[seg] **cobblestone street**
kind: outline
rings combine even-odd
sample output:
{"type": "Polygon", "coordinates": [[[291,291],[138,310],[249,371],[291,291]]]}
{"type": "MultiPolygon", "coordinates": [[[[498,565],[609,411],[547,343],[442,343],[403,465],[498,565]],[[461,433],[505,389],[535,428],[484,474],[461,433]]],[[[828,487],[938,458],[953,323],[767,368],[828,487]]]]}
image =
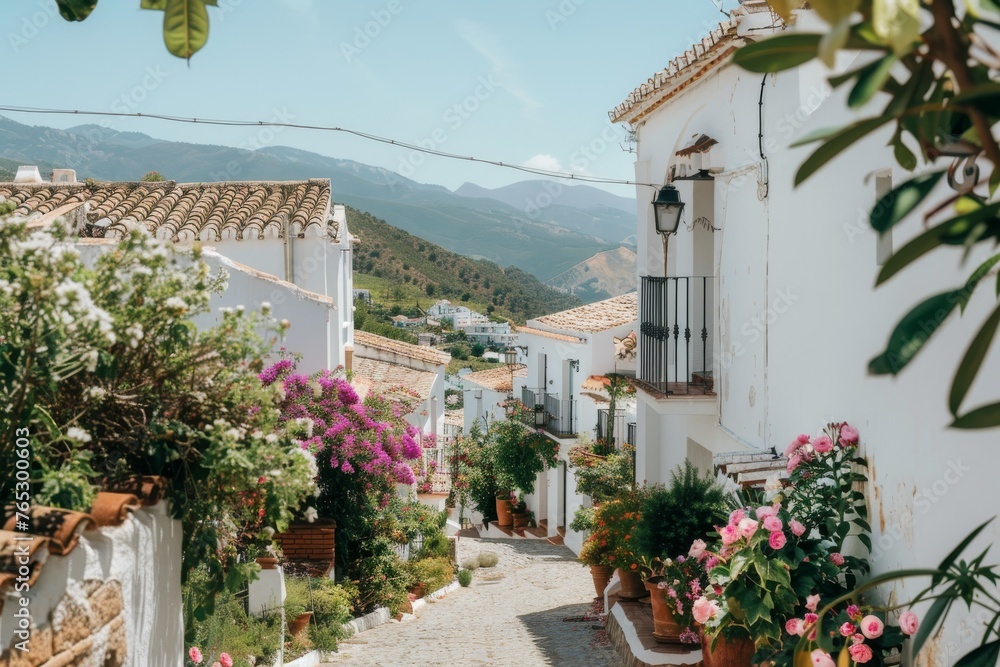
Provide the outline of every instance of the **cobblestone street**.
{"type": "Polygon", "coordinates": [[[391,622],[342,642],[338,656],[326,665],[366,667],[394,667],[406,665],[491,666],[533,667],[537,665],[555,665],[571,667],[613,667],[617,662],[596,620],[581,620],[591,609],[594,593],[590,572],[576,561],[569,549],[540,540],[488,540],[461,538],[457,549],[460,563],[484,550],[496,553],[500,559],[497,567],[477,569],[471,587],[457,589],[442,600],[430,603],[420,611],[417,619],[401,623],[391,622]]]}

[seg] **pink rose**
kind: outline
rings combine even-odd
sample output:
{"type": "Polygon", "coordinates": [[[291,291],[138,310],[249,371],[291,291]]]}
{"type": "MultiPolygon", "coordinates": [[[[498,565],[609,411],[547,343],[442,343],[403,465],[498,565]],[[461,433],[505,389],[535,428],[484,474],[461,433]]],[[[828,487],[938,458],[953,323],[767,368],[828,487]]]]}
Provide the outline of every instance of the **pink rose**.
{"type": "Polygon", "coordinates": [[[693,602],[692,611],[692,616],[697,623],[704,625],[711,619],[716,617],[720,609],[717,602],[709,600],[703,596],[693,602]]]}
{"type": "Polygon", "coordinates": [[[718,533],[720,534],[723,545],[727,546],[735,542],[740,538],[740,534],[736,526],[730,524],[722,528],[717,529],[718,533]]]}
{"type": "Polygon", "coordinates": [[[830,555],[830,559],[833,563],[839,567],[843,566],[845,563],[845,559],[839,552],[835,552],[830,555]]]}
{"type": "Polygon", "coordinates": [[[815,594],[813,595],[807,596],[807,598],[805,606],[809,611],[814,612],[816,611],[820,598],[820,594],[815,594]]]}
{"type": "Polygon", "coordinates": [[[780,504],[776,504],[772,506],[764,506],[758,507],[755,511],[756,518],[759,520],[762,520],[769,516],[773,516],[777,514],[780,504]]]}
{"type": "Polygon", "coordinates": [[[859,433],[856,428],[845,422],[841,427],[840,432],[840,444],[844,446],[849,446],[857,444],[859,437],[859,433]]]}
{"type": "Polygon", "coordinates": [[[802,457],[797,453],[796,453],[789,457],[788,462],[786,468],[789,473],[793,472],[802,462],[802,457]]]}
{"type": "Polygon", "coordinates": [[[845,622],[839,629],[841,636],[845,637],[850,637],[856,632],[856,628],[853,624],[849,622],[845,622]]]}
{"type": "Polygon", "coordinates": [[[801,537],[805,532],[805,526],[795,519],[791,519],[789,522],[789,526],[793,534],[797,537],[801,537]]]}
{"type": "Polygon", "coordinates": [[[802,619],[792,618],[787,621],[785,625],[786,631],[791,635],[803,636],[805,629],[805,625],[802,619]]]}
{"type": "Polygon", "coordinates": [[[807,627],[815,624],[818,620],[818,614],[810,612],[804,615],[804,622],[807,627]]]}
{"type": "Polygon", "coordinates": [[[773,515],[769,515],[764,518],[763,523],[763,527],[769,532],[773,532],[782,530],[783,526],[781,519],[773,515]]]}
{"type": "Polygon", "coordinates": [[[203,660],[203,656],[200,650],[196,647],[191,647],[188,652],[189,657],[192,662],[196,664],[201,664],[203,660]]]}
{"type": "Polygon", "coordinates": [[[860,620],[862,616],[859,609],[857,605],[852,604],[847,607],[846,611],[847,615],[851,620],[856,621],[860,620]]]}
{"type": "Polygon", "coordinates": [[[222,667],[221,663],[218,661],[216,661],[212,663],[211,667],[222,667]]]}
{"type": "Polygon", "coordinates": [[[816,649],[811,652],[810,657],[812,664],[817,667],[836,667],[835,663],[829,654],[820,649],[816,649]]]}
{"type": "Polygon", "coordinates": [[[864,643],[865,637],[861,633],[857,633],[852,636],[851,640],[855,644],[860,644],[864,643]]]}
{"type": "Polygon", "coordinates": [[[221,652],[219,656],[219,662],[221,665],[221,667],[233,667],[233,660],[229,654],[225,652],[221,652]]]}
{"type": "Polygon", "coordinates": [[[706,560],[705,564],[705,568],[706,572],[711,571],[715,566],[719,564],[720,560],[717,556],[712,555],[706,560]]]}
{"type": "Polygon", "coordinates": [[[730,524],[735,525],[745,518],[746,515],[743,509],[737,509],[730,513],[729,522],[730,524]]]}
{"type": "Polygon", "coordinates": [[[738,528],[741,535],[747,538],[751,537],[756,531],[758,527],[758,523],[755,519],[745,518],[738,523],[738,528]]]}
{"type": "Polygon", "coordinates": [[[785,452],[785,456],[789,457],[798,449],[810,442],[810,436],[803,434],[801,434],[787,446],[785,452]]]}
{"type": "Polygon", "coordinates": [[[884,626],[883,622],[877,617],[873,615],[868,615],[863,618],[860,624],[860,628],[863,635],[869,639],[874,639],[879,637],[883,634],[884,626]]]}
{"type": "Polygon", "coordinates": [[[813,449],[818,453],[826,453],[832,451],[833,447],[833,442],[828,436],[824,435],[815,439],[812,443],[813,449]]]}
{"type": "Polygon", "coordinates": [[[848,647],[848,651],[852,660],[856,663],[866,663],[873,659],[873,654],[869,646],[863,643],[858,644],[853,644],[848,647]]]}
{"type": "Polygon", "coordinates": [[[917,630],[919,623],[917,616],[912,611],[906,611],[901,614],[898,620],[899,626],[902,632],[907,635],[913,635],[917,630]]]}
{"type": "Polygon", "coordinates": [[[698,539],[693,542],[689,551],[688,556],[696,559],[700,558],[704,553],[707,546],[704,540],[698,539]]]}
{"type": "Polygon", "coordinates": [[[783,531],[776,531],[771,533],[768,540],[769,546],[773,549],[778,550],[784,547],[787,541],[783,531]]]}

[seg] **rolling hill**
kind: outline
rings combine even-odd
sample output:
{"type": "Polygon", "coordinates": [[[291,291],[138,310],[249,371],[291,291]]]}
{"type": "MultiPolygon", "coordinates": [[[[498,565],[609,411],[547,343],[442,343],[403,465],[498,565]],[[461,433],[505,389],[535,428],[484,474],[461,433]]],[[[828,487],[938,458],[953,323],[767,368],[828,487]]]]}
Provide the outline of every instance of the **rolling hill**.
{"type": "Polygon", "coordinates": [[[36,164],[43,168],[62,167],[77,169],[79,179],[137,180],[150,171],[158,171],[167,179],[182,181],[251,180],[284,180],[330,177],[335,200],[370,213],[397,227],[461,255],[489,260],[501,266],[515,266],[544,281],[566,272],[595,254],[615,249],[623,238],[634,232],[635,215],[612,195],[566,186],[557,203],[539,208],[537,214],[516,203],[522,195],[538,197],[539,180],[513,185],[499,192],[463,186],[464,196],[441,186],[422,184],[382,168],[287,147],[275,146],[252,151],[232,147],[163,141],[138,132],[116,132],[96,125],[84,125],[65,130],[21,124],[0,115],[0,169],[8,164],[36,164]]]}
{"type": "Polygon", "coordinates": [[[635,252],[622,246],[615,249],[596,254],[565,272],[548,280],[546,284],[564,292],[575,295],[585,302],[597,301],[620,295],[636,289],[637,264],[635,252]]]}

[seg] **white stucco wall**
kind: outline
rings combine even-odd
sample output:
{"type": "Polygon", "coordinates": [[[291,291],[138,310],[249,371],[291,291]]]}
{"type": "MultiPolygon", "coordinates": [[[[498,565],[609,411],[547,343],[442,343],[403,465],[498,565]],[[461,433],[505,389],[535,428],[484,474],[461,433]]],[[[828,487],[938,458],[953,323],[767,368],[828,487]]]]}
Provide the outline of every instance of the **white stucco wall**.
{"type": "MultiPolygon", "coordinates": [[[[28,593],[28,609],[37,628],[52,627],[51,613],[68,596],[73,604],[87,605],[88,589],[92,583],[120,582],[128,652],[125,664],[155,667],[180,667],[183,655],[183,629],[180,575],[182,546],[182,530],[180,521],[170,518],[165,501],[155,506],[136,511],[120,526],[87,530],[82,533],[79,544],[66,556],[49,556],[38,579],[28,593]]],[[[0,646],[10,646],[16,626],[15,611],[21,607],[17,599],[24,594],[10,591],[7,595],[0,618],[0,646]]],[[[95,635],[95,645],[109,641],[107,636],[95,635]]]]}
{"type": "MultiPolygon", "coordinates": [[[[978,294],[960,319],[954,314],[898,379],[867,375],[867,361],[881,352],[897,320],[921,299],[950,287],[958,287],[983,257],[979,252],[960,267],[961,250],[937,250],[875,290],[877,236],[868,228],[867,215],[875,200],[875,182],[865,176],[884,169],[897,185],[911,176],[897,167],[882,131],[835,159],[798,189],[792,187],[795,170],[812,148],[788,148],[790,143],[814,128],[845,125],[852,118],[839,91],[827,99],[822,66],[814,65],[768,78],[764,88],[764,149],[768,157],[768,196],[759,189],[757,106],[762,78],[730,67],[705,79],[653,113],[639,131],[636,173],[661,183],[678,144],[701,132],[719,140],[711,160],[725,169],[714,182],[715,250],[718,298],[717,401],[701,399],[686,407],[676,399],[641,401],[639,412],[640,475],[657,482],[688,451],[690,439],[710,450],[782,447],[799,432],[815,433],[830,420],[847,420],[859,427],[872,478],[868,494],[875,537],[874,571],[936,563],[974,526],[996,514],[988,495],[1000,456],[996,449],[997,432],[951,430],[946,400],[951,377],[974,332],[995,302],[991,293],[978,294]]],[[[640,271],[662,276],[662,250],[652,228],[651,193],[639,189],[639,219],[640,271]]],[[[991,351],[965,404],[970,408],[996,398],[1000,355],[991,351]]],[[[939,652],[930,664],[951,664],[956,658],[960,629],[956,618],[943,639],[931,647],[939,652]]],[[[682,228],[671,241],[671,267],[695,255],[694,236],[682,228]]],[[[919,212],[892,231],[895,250],[923,230],[919,212]]],[[[992,525],[970,551],[1000,536],[1000,525],[992,525]]],[[[936,203],[950,194],[944,186],[928,199],[936,203]]],[[[691,201],[690,183],[679,183],[683,199],[691,201]]]]}

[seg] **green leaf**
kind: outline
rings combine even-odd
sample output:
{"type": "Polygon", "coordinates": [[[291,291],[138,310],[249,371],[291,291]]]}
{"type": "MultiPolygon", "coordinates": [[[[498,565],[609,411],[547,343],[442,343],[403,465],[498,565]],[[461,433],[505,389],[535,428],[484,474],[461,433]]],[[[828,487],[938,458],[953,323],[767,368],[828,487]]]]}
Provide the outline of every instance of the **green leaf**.
{"type": "Polygon", "coordinates": [[[166,48],[172,54],[178,57],[188,59],[206,44],[209,31],[209,20],[204,0],[166,0],[163,31],[166,48]]]}
{"type": "Polygon", "coordinates": [[[995,117],[1000,113],[1000,83],[989,82],[974,85],[967,88],[951,99],[950,104],[960,106],[970,106],[980,109],[989,115],[995,117]]]}
{"type": "Polygon", "coordinates": [[[989,428],[1000,426],[1000,403],[993,403],[975,409],[957,418],[950,426],[954,428],[971,429],[978,429],[989,428]]]}
{"type": "Polygon", "coordinates": [[[856,108],[862,106],[870,100],[876,92],[880,91],[888,78],[892,67],[898,60],[896,54],[890,54],[878,59],[863,69],[848,98],[849,107],[856,108]]]}
{"type": "Polygon", "coordinates": [[[972,340],[957,370],[951,384],[951,393],[948,399],[948,407],[953,415],[958,416],[958,410],[976,377],[997,332],[997,326],[1000,322],[1000,306],[997,306],[972,340]]]}
{"type": "Polygon", "coordinates": [[[958,305],[959,299],[955,289],[937,294],[920,303],[902,318],[890,336],[887,346],[884,352],[869,362],[869,372],[876,375],[890,374],[896,375],[912,360],[930,337],[958,305]]]}
{"type": "Polygon", "coordinates": [[[940,563],[938,569],[941,574],[932,576],[932,584],[935,584],[943,578],[943,573],[951,568],[957,558],[968,546],[993,520],[993,517],[978,526],[963,539],[940,563]]]}
{"type": "Polygon", "coordinates": [[[845,128],[829,139],[812,153],[801,165],[795,177],[795,186],[799,185],[826,163],[856,142],[880,127],[893,120],[892,116],[880,116],[859,121],[845,128]]]}
{"type": "Polygon", "coordinates": [[[63,19],[73,22],[82,21],[86,19],[95,8],[98,0],[56,0],[59,12],[63,19]]]}
{"type": "Polygon", "coordinates": [[[979,646],[968,653],[956,662],[954,667],[994,667],[1000,657],[1000,640],[996,640],[979,646]]]}
{"type": "Polygon", "coordinates": [[[832,25],[850,17],[853,12],[858,8],[861,0],[811,0],[810,5],[823,20],[832,25]]]}
{"type": "Polygon", "coordinates": [[[912,212],[929,194],[945,174],[944,170],[920,175],[901,184],[882,197],[876,204],[872,212],[870,220],[871,226],[878,232],[884,232],[899,222],[912,212]]]}
{"type": "Polygon", "coordinates": [[[949,605],[952,599],[946,591],[942,596],[937,598],[921,620],[917,631],[913,637],[912,654],[915,658],[926,641],[931,636],[949,605]]]}
{"type": "Polygon", "coordinates": [[[917,158],[909,149],[898,136],[893,146],[895,159],[899,165],[908,171],[913,171],[917,165],[917,158]]]}
{"type": "Polygon", "coordinates": [[[1000,253],[984,261],[970,276],[966,283],[963,291],[961,295],[962,297],[960,304],[963,313],[974,291],[981,279],[987,275],[1000,261],[1000,253]]]}
{"type": "Polygon", "coordinates": [[[165,10],[167,5],[167,0],[141,0],[140,7],[141,9],[156,10],[165,10]]]}
{"type": "Polygon", "coordinates": [[[734,63],[751,72],[764,73],[772,73],[794,68],[807,62],[816,57],[822,35],[813,33],[788,33],[747,45],[737,51],[733,58],[734,63]]]}

